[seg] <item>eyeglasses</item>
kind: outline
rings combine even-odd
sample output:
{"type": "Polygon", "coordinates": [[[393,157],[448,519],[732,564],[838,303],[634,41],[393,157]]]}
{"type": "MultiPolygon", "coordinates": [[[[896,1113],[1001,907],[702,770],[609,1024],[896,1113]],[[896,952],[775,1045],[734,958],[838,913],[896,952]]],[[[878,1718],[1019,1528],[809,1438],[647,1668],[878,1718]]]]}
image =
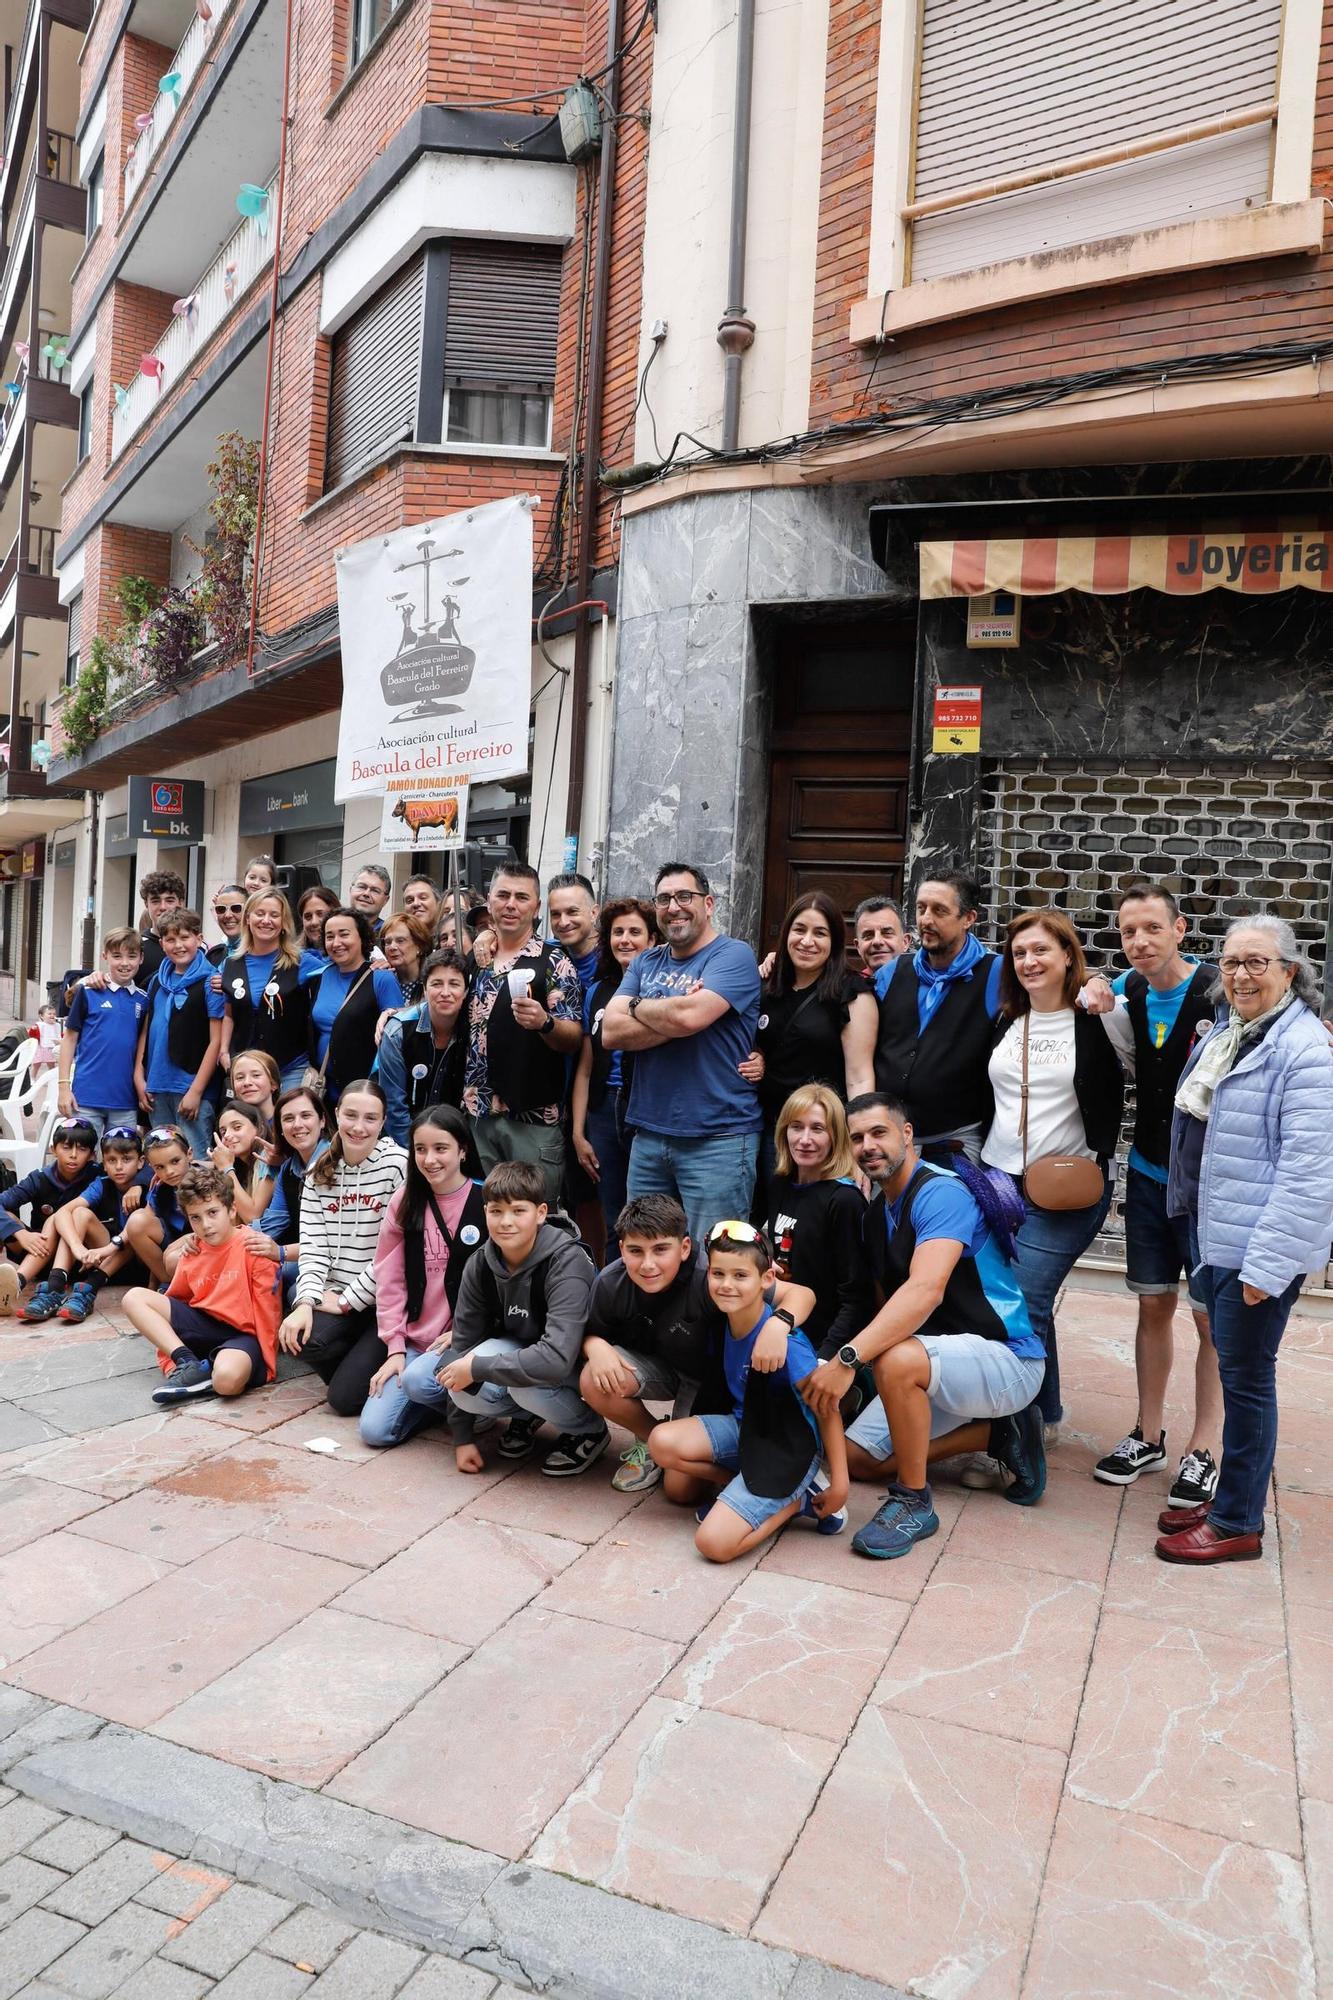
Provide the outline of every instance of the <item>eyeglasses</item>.
{"type": "Polygon", "coordinates": [[[1224,958],[1218,961],[1218,970],[1223,976],[1232,977],[1241,969],[1253,977],[1261,977],[1272,964],[1283,962],[1279,959],[1268,956],[1248,956],[1242,959],[1234,958],[1224,958]]]}
{"type": "Polygon", "coordinates": [[[673,904],[677,904],[688,913],[690,907],[696,900],[701,902],[706,899],[705,892],[695,891],[674,892],[667,894],[656,894],[653,899],[655,908],[660,911],[668,911],[673,904]]]}
{"type": "Polygon", "coordinates": [[[243,902],[235,903],[214,903],[213,908],[214,914],[220,916],[234,914],[243,914],[245,906],[243,902]]]}

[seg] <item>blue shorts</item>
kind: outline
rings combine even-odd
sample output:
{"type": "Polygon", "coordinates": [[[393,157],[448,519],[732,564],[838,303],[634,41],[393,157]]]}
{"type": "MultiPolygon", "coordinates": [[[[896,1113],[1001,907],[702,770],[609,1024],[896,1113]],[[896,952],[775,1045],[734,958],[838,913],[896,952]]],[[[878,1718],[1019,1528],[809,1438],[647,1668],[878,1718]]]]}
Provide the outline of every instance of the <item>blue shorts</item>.
{"type": "Polygon", "coordinates": [[[1128,1290],[1139,1296],[1177,1294],[1182,1272],[1186,1275],[1190,1299],[1199,1310],[1204,1309],[1190,1251],[1188,1218],[1167,1215],[1167,1186],[1132,1166],[1127,1169],[1123,1210],[1124,1217],[1128,1290]]]}
{"type": "Polygon", "coordinates": [[[198,1359],[211,1361],[219,1351],[232,1350],[244,1353],[251,1361],[250,1387],[262,1386],[269,1380],[269,1374],[260,1343],[255,1336],[239,1332],[215,1316],[195,1307],[187,1301],[174,1297],[169,1300],[171,1328],[183,1345],[198,1359]]]}
{"type": "MultiPolygon", "coordinates": [[[[1013,1414],[1029,1406],[1040,1390],[1045,1368],[1044,1356],[1019,1356],[1004,1342],[967,1334],[915,1336],[930,1358],[931,1369],[927,1392],[931,1407],[931,1438],[944,1436],[968,1423],[1013,1414]]],[[[848,1428],[847,1439],[879,1461],[892,1456],[893,1448],[883,1401],[876,1397],[848,1428]]]]}
{"type": "Polygon", "coordinates": [[[719,1500],[746,1522],[750,1528],[756,1529],[804,1495],[810,1487],[819,1468],[820,1458],[817,1449],[806,1473],[795,1489],[782,1499],[753,1494],[739,1472],[739,1420],[728,1415],[701,1415],[697,1419],[706,1430],[713,1462],[722,1468],[735,1471],[736,1475],[719,1494],[719,1500]]]}

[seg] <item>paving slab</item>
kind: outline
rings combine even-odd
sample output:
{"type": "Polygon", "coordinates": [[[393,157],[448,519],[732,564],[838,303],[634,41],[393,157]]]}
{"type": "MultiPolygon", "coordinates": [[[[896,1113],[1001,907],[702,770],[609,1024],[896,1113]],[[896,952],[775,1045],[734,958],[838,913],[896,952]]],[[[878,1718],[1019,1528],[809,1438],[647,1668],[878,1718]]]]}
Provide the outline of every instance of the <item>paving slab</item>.
{"type": "Polygon", "coordinates": [[[46,1907],[91,1927],[103,1921],[154,1878],[158,1871],[157,1859],[153,1852],[136,1841],[123,1838],[52,1890],[45,1900],[46,1907]]]}
{"type": "Polygon", "coordinates": [[[300,1962],[320,1973],[355,1933],[352,1926],[324,1912],[307,1906],[296,1910],[264,1940],[264,1951],[293,1963],[300,1962]]]}
{"type": "Polygon", "coordinates": [[[139,1371],[116,1374],[107,1379],[78,1382],[43,1392],[24,1395],[17,1405],[67,1435],[76,1435],[140,1418],[153,1412],[151,1393],[156,1384],[157,1372],[150,1359],[148,1365],[154,1372],[139,1371]]]}
{"type": "Polygon", "coordinates": [[[11,1857],[0,1866],[0,1928],[13,1921],[26,1910],[41,1902],[61,1887],[66,1878],[56,1869],[39,1863],[26,1854],[11,1857]]]}
{"type": "Polygon", "coordinates": [[[147,1343],[136,1334],[116,1335],[105,1328],[100,1336],[70,1341],[68,1331],[62,1323],[59,1334],[49,1333],[28,1343],[28,1352],[18,1353],[0,1347],[0,1397],[16,1402],[84,1383],[104,1383],[122,1375],[151,1371],[155,1364],[147,1343]]]}
{"type": "Polygon", "coordinates": [[[352,1940],[315,1982],[311,1990],[313,2000],[392,2000],[406,1980],[422,1963],[422,1952],[395,1940],[363,1931],[352,1940]]]}
{"type": "Polygon", "coordinates": [[[232,1885],[178,1935],[173,1936],[162,1951],[162,1957],[217,1979],[223,1977],[292,1913],[290,1903],[256,1887],[238,1883],[232,1885]]]}
{"type": "Polygon", "coordinates": [[[45,1834],[25,1850],[29,1858],[42,1862],[71,1874],[77,1873],[118,1841],[115,1830],[73,1817],[61,1820],[45,1834]]]}
{"type": "Polygon", "coordinates": [[[583,1543],[478,1519],[454,1518],[433,1529],[370,1575],[357,1580],[337,1603],[337,1607],[471,1647],[479,1645],[561,1573],[587,1552],[583,1543]]]}
{"type": "Polygon", "coordinates": [[[297,2000],[297,1996],[313,1989],[313,1976],[259,1951],[247,1955],[212,1991],[213,2000],[297,2000]]]}
{"type": "Polygon", "coordinates": [[[0,2000],[10,2000],[77,1942],[84,1934],[81,1927],[50,1912],[36,1908],[26,1912],[0,1933],[0,2000]]]}
{"type": "Polygon", "coordinates": [[[168,1573],[168,1566],[125,1550],[106,1550],[96,1561],[89,1561],[88,1543],[60,1530],[0,1558],[0,1602],[5,1608],[0,1634],[0,1672],[49,1644],[65,1632],[143,1590],[168,1573]]]}
{"type": "Polygon", "coordinates": [[[32,1471],[38,1477],[110,1498],[122,1497],[225,1448],[229,1440],[225,1430],[194,1416],[175,1411],[149,1414],[88,1437],[65,1439],[33,1456],[32,1471]]]}
{"type": "Polygon", "coordinates": [[[137,1904],[125,1904],[94,1929],[89,1929],[46,1970],[46,1977],[76,2000],[106,2000],[129,1982],[167,1940],[171,1929],[170,1920],[137,1904]]]}
{"type": "Polygon", "coordinates": [[[0,1557],[96,1511],[102,1504],[100,1500],[75,1489],[62,1488],[21,1473],[0,1478],[0,1557]]]}

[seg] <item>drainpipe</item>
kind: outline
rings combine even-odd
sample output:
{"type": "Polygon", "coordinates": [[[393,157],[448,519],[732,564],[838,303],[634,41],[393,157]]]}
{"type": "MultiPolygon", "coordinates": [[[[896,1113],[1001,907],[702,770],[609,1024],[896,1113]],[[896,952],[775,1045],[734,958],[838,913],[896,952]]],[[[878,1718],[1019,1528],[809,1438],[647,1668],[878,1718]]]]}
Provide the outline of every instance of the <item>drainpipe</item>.
{"type": "Polygon", "coordinates": [[[736,68],[731,181],[730,228],[726,307],[716,335],[724,356],[723,387],[722,451],[736,451],[739,441],[742,357],[754,342],[755,324],[746,314],[744,302],[755,18],[755,0],[738,0],[736,68]]]}
{"type": "Polygon", "coordinates": [[[295,0],[287,0],[286,8],[281,98],[280,144],[275,207],[272,223],[274,238],[265,367],[265,387],[257,480],[256,517],[251,560],[251,581],[246,658],[246,674],[254,675],[266,490],[269,467],[271,413],[273,401],[275,353],[281,277],[282,232],[285,215],[290,117],[290,85],[292,64],[295,0]]]}
{"type": "Polygon", "coordinates": [[[591,650],[590,600],[595,543],[598,473],[604,400],[612,242],[613,190],[618,147],[619,61],[614,61],[622,36],[623,0],[610,0],[607,24],[607,62],[615,62],[604,82],[605,111],[597,206],[597,240],[589,337],[588,392],[578,524],[578,557],[574,596],[582,606],[575,629],[571,686],[571,721],[565,833],[578,839],[583,809],[591,650]]]}

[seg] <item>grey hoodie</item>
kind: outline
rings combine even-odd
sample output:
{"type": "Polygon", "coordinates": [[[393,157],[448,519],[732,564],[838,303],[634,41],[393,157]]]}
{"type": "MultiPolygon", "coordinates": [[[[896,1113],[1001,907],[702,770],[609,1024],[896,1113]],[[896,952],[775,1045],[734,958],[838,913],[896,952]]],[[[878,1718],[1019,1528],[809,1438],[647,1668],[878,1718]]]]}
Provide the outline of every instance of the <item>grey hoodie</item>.
{"type": "Polygon", "coordinates": [[[488,1240],[467,1263],[454,1312],[452,1351],[459,1356],[496,1337],[519,1342],[518,1353],[486,1355],[473,1364],[473,1377],[479,1383],[551,1387],[565,1383],[577,1374],[595,1269],[572,1221],[555,1213],[539,1229],[531,1254],[512,1272],[495,1244],[488,1240]],[[540,1268],[545,1309],[533,1311],[533,1282],[540,1268]]]}

